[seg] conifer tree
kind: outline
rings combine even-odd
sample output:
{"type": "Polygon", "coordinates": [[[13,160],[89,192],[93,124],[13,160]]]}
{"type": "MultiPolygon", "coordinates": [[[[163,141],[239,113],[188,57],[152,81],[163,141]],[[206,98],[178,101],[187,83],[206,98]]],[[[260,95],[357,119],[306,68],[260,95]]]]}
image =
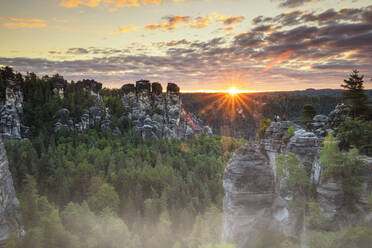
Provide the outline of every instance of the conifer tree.
{"type": "Polygon", "coordinates": [[[358,118],[365,119],[368,109],[369,97],[366,95],[363,84],[365,82],[363,81],[364,75],[359,75],[359,71],[357,70],[353,70],[353,71],[349,76],[349,78],[344,80],[344,84],[340,86],[347,90],[343,92],[343,99],[350,101],[352,112],[353,118],[358,118]]]}

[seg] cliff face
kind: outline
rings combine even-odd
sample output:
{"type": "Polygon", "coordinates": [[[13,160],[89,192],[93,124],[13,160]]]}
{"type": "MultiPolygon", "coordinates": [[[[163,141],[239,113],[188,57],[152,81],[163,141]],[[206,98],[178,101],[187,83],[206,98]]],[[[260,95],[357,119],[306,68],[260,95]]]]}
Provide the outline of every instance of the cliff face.
{"type": "MultiPolygon", "coordinates": [[[[125,109],[121,119],[130,118],[134,129],[142,135],[145,139],[166,137],[169,138],[187,138],[194,134],[203,132],[209,135],[212,134],[211,128],[203,126],[201,121],[193,115],[188,113],[182,106],[180,98],[179,87],[175,84],[169,83],[167,87],[167,91],[164,95],[161,83],[151,83],[147,80],[140,80],[133,84],[125,84],[122,88],[122,99],[125,109]]],[[[82,115],[79,122],[74,122],[71,117],[69,109],[60,109],[55,116],[55,130],[56,132],[62,129],[82,131],[92,126],[99,125],[102,131],[107,131],[111,123],[111,117],[108,109],[102,108],[102,99],[99,93],[103,85],[91,80],[84,80],[76,84],[81,88],[93,96],[95,96],[95,105],[85,110],[82,115]]],[[[53,90],[55,95],[61,97],[65,85],[61,83],[53,85],[53,90]]],[[[117,127],[113,132],[118,133],[121,132],[117,127]]]]}
{"type": "Polygon", "coordinates": [[[0,82],[5,84],[5,98],[1,104],[0,102],[0,135],[2,139],[7,140],[21,140],[23,136],[29,136],[29,129],[22,124],[23,110],[23,95],[20,83],[13,81],[7,81],[5,82],[0,82]]]}
{"type": "MultiPolygon", "coordinates": [[[[292,200],[297,200],[302,197],[296,194],[289,189],[284,189],[276,176],[276,158],[279,154],[294,153],[300,161],[300,166],[308,172],[309,180],[315,189],[320,211],[332,225],[331,229],[336,230],[345,225],[355,223],[367,212],[367,200],[372,191],[372,158],[366,157],[360,157],[367,165],[364,172],[362,191],[353,211],[345,206],[343,190],[341,182],[331,178],[322,176],[322,172],[319,162],[319,147],[324,139],[311,132],[305,131],[289,121],[286,122],[274,122],[267,129],[263,140],[252,144],[248,144],[235,154],[225,169],[223,177],[223,185],[225,192],[223,205],[224,217],[222,238],[224,242],[231,241],[236,242],[238,247],[250,247],[256,242],[258,234],[265,230],[272,229],[279,230],[288,237],[299,238],[308,228],[305,218],[305,207],[290,208],[288,203],[292,200]],[[294,136],[289,137],[288,130],[289,126],[294,126],[295,130],[294,136]]],[[[372,220],[372,216],[367,216],[367,220],[372,220]]]]}
{"type": "Polygon", "coordinates": [[[19,235],[23,235],[24,230],[20,222],[17,210],[19,203],[16,197],[15,190],[13,186],[13,182],[8,166],[8,162],[5,149],[0,138],[0,245],[6,241],[11,231],[19,235]]]}
{"type": "Polygon", "coordinates": [[[122,87],[123,96],[122,97],[122,101],[125,107],[125,112],[122,118],[127,118],[131,119],[134,127],[145,138],[158,138],[162,137],[171,138],[186,138],[192,136],[193,134],[203,132],[211,136],[212,132],[208,126],[203,126],[201,121],[193,115],[188,113],[183,107],[180,97],[179,88],[176,84],[170,83],[168,84],[166,94],[163,93],[161,84],[157,83],[151,83],[146,80],[136,81],[136,85],[132,84],[127,84],[122,87]]]}

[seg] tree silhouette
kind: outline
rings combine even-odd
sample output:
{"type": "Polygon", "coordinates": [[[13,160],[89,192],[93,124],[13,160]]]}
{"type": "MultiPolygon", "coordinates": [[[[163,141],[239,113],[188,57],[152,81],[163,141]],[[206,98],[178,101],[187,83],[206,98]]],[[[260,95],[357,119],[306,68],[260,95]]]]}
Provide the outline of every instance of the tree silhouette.
{"type": "Polygon", "coordinates": [[[368,97],[365,92],[363,84],[365,82],[363,81],[364,75],[359,75],[359,71],[355,69],[349,76],[349,78],[344,80],[344,84],[340,86],[347,90],[343,92],[343,99],[350,101],[353,118],[357,118],[366,119],[366,115],[369,107],[368,104],[370,102],[368,97]]]}

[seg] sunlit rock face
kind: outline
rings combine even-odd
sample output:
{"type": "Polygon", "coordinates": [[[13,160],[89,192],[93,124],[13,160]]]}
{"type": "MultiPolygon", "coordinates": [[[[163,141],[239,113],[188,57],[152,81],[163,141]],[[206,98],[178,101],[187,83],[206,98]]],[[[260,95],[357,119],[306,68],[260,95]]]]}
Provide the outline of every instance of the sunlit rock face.
{"type": "Polygon", "coordinates": [[[223,183],[225,194],[223,205],[224,217],[222,242],[235,242],[239,248],[251,247],[256,241],[257,232],[263,231],[262,226],[267,229],[278,230],[288,237],[298,238],[310,228],[305,221],[306,207],[291,208],[289,204],[291,200],[305,200],[306,196],[300,194],[293,189],[284,188],[276,176],[276,158],[280,154],[294,153],[300,161],[299,166],[305,169],[309,177],[309,182],[313,187],[315,200],[319,203],[319,209],[330,225],[327,230],[338,230],[344,226],[356,223],[362,219],[372,223],[372,215],[368,210],[367,203],[372,191],[372,157],[360,156],[365,164],[362,182],[362,190],[356,201],[354,208],[350,209],[345,202],[342,182],[335,178],[324,175],[319,162],[320,148],[324,138],[318,136],[312,132],[305,131],[292,122],[274,122],[266,129],[264,137],[261,141],[247,145],[232,157],[224,172],[223,183]],[[295,131],[293,137],[289,136],[288,130],[292,125],[295,131]]]}
{"type": "Polygon", "coordinates": [[[3,143],[0,137],[0,245],[5,243],[11,233],[18,235],[23,235],[24,230],[20,222],[20,218],[17,211],[19,203],[17,199],[10,171],[9,171],[7,155],[3,143]]]}
{"type": "Polygon", "coordinates": [[[20,82],[11,81],[0,82],[5,84],[5,98],[0,103],[0,136],[5,140],[20,140],[24,137],[28,137],[30,134],[29,128],[22,124],[23,112],[23,95],[20,82]]]}
{"type": "Polygon", "coordinates": [[[212,135],[211,128],[203,126],[201,121],[193,115],[188,113],[182,106],[179,87],[173,83],[168,83],[165,95],[163,91],[161,84],[156,82],[151,83],[147,80],[141,80],[136,82],[136,85],[132,84],[127,84],[122,87],[122,101],[125,107],[125,109],[122,118],[130,118],[135,129],[146,139],[166,137],[167,138],[186,138],[192,136],[193,134],[203,132],[209,135],[212,135]]]}

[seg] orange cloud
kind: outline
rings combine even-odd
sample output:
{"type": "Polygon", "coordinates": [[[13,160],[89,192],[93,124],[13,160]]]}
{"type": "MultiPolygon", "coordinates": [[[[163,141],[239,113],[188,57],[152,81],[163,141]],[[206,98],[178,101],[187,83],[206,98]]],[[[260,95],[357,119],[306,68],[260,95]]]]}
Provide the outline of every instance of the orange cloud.
{"type": "Polygon", "coordinates": [[[101,2],[101,0],[62,0],[59,5],[68,8],[72,8],[80,6],[95,7],[97,7],[101,2]]]}
{"type": "Polygon", "coordinates": [[[61,0],[59,5],[68,8],[72,8],[80,6],[92,7],[96,7],[102,4],[109,8],[110,11],[115,11],[120,8],[125,7],[137,7],[150,4],[159,5],[166,1],[167,2],[180,2],[193,1],[191,0],[61,0]]]}
{"type": "Polygon", "coordinates": [[[22,18],[10,17],[6,17],[2,16],[1,15],[0,20],[4,20],[18,22],[27,22],[44,23],[48,21],[46,20],[41,19],[27,18],[22,18]]]}
{"type": "Polygon", "coordinates": [[[138,27],[128,26],[126,27],[120,27],[115,31],[112,32],[112,34],[116,34],[129,32],[134,31],[138,29],[138,27]]]}
{"type": "Polygon", "coordinates": [[[148,30],[163,29],[164,31],[168,31],[173,29],[177,27],[180,23],[187,23],[190,21],[190,17],[188,16],[168,16],[162,18],[166,20],[167,21],[160,24],[154,24],[146,25],[144,28],[148,30]]]}
{"type": "Polygon", "coordinates": [[[37,28],[41,28],[46,27],[46,24],[42,23],[31,23],[17,22],[19,23],[13,22],[9,22],[7,23],[3,23],[2,25],[7,28],[10,29],[31,28],[29,29],[37,28]]]}
{"type": "Polygon", "coordinates": [[[217,12],[214,12],[213,14],[215,17],[217,21],[221,22],[225,25],[230,25],[241,22],[246,18],[243,16],[239,16],[233,17],[224,15],[217,12]]]}
{"type": "Polygon", "coordinates": [[[293,50],[289,50],[285,52],[280,55],[272,61],[264,68],[263,72],[266,72],[270,70],[275,66],[280,63],[290,58],[294,51],[293,50]]]}
{"type": "Polygon", "coordinates": [[[188,26],[192,27],[193,28],[203,28],[207,26],[211,23],[211,19],[208,15],[207,17],[197,17],[194,22],[189,24],[188,26]]]}

